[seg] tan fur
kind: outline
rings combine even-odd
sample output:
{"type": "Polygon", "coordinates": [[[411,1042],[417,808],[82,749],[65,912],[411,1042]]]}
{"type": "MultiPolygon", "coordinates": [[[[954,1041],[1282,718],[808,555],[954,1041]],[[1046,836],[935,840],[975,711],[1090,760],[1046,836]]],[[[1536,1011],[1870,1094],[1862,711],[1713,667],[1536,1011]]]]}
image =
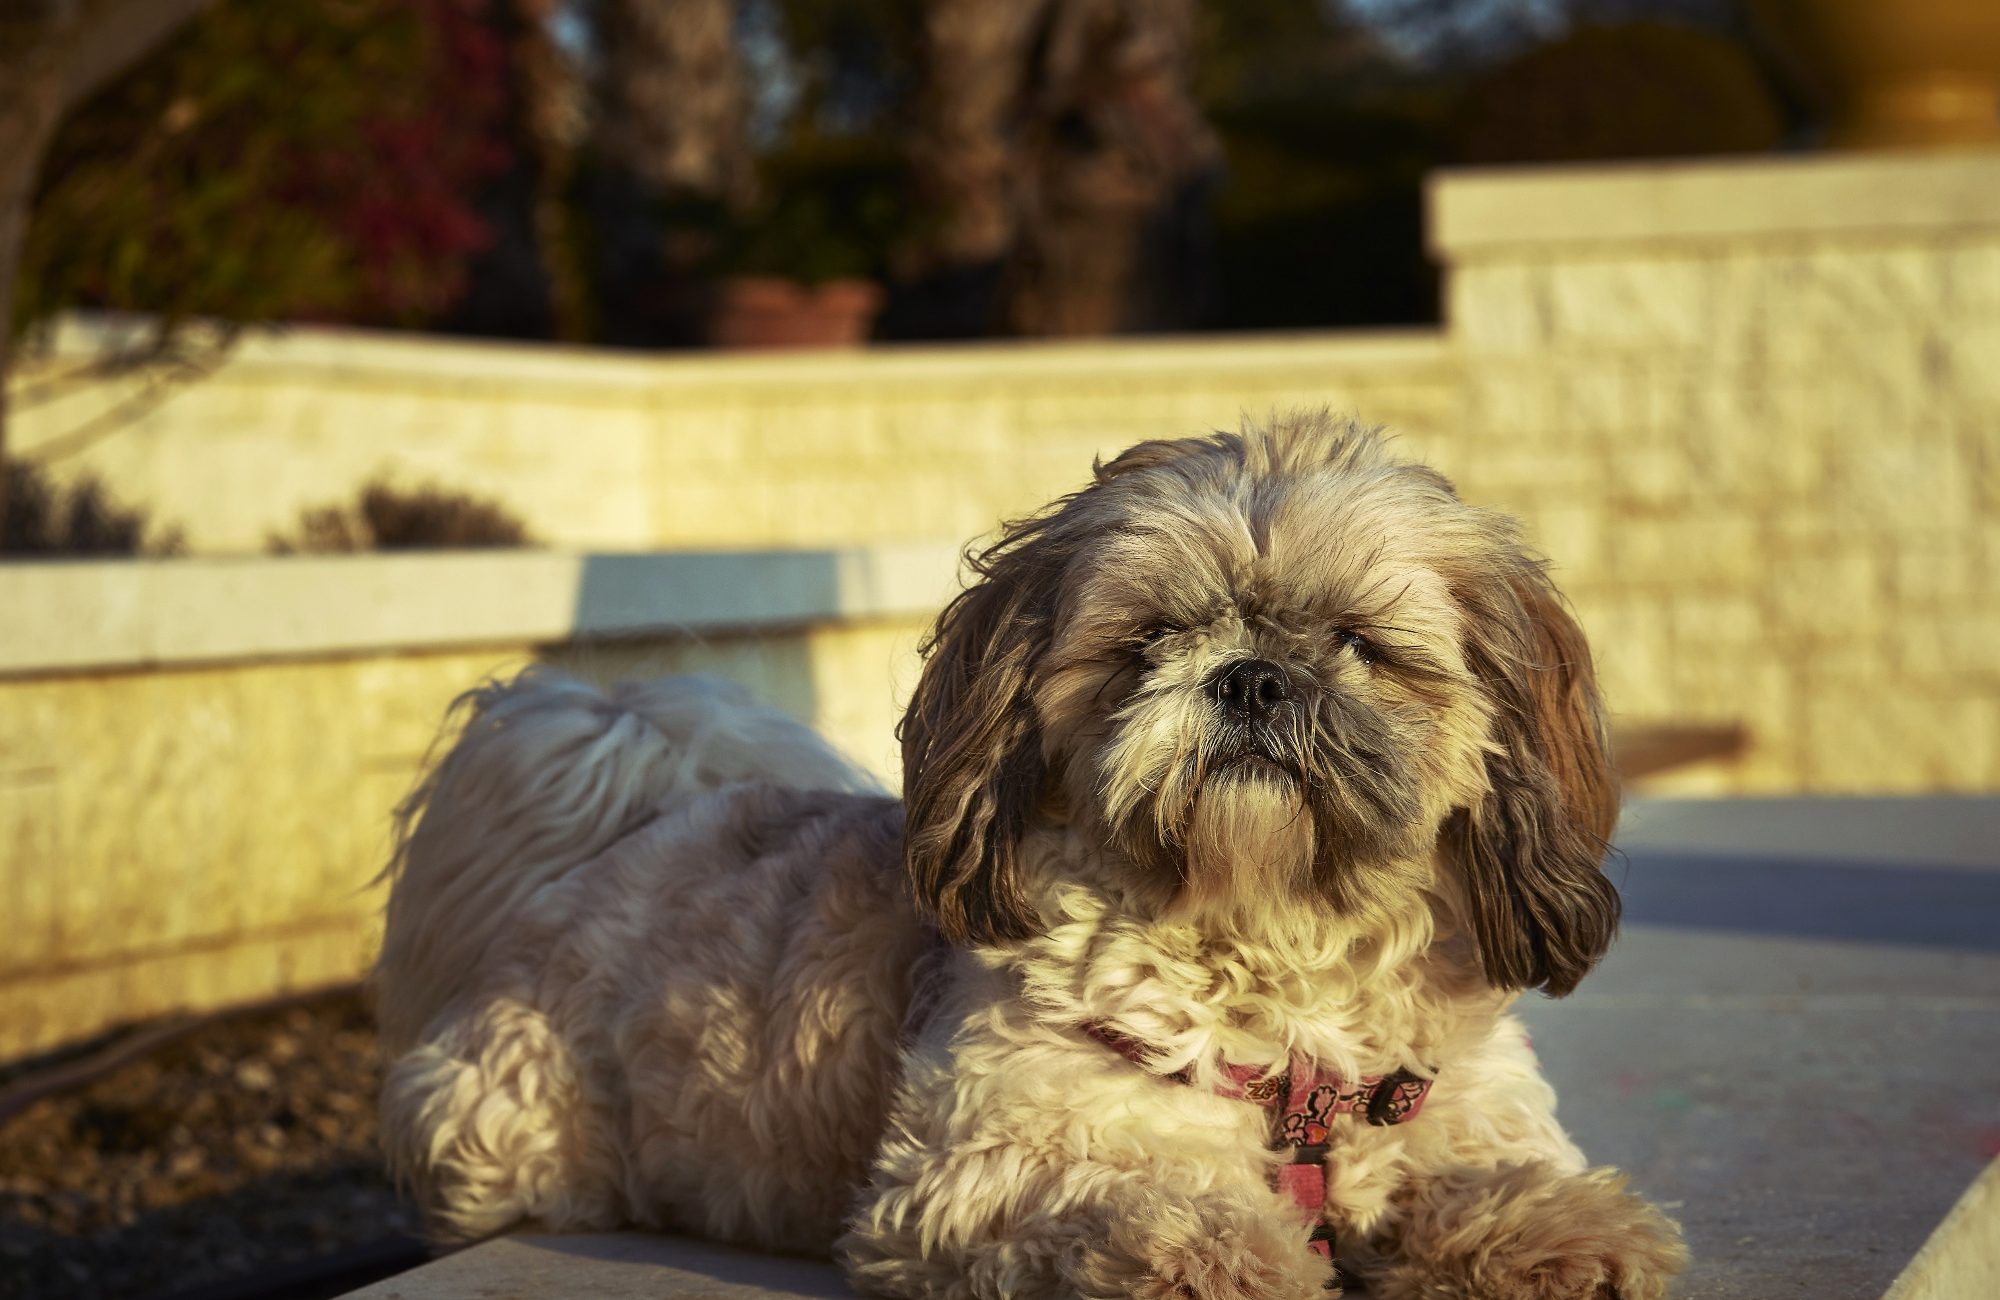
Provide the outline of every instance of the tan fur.
{"type": "Polygon", "coordinates": [[[1508,1004],[1522,987],[1571,988],[1611,940],[1617,900],[1598,868],[1615,802],[1586,646],[1510,520],[1463,504],[1436,473],[1395,460],[1371,433],[1311,414],[1238,434],[1136,447],[974,560],[976,582],[941,615],[903,730],[907,805],[879,796],[799,727],[713,683],[654,682],[611,695],[540,674],[475,695],[464,734],[409,805],[377,980],[394,1061],[383,1098],[385,1142],[442,1236],[467,1237],[530,1221],[558,1228],[671,1226],[778,1250],[836,1253],[866,1293],[910,1297],[1321,1297],[1329,1277],[1292,1205],[1272,1189],[1263,1111],[1213,1094],[1222,1060],[1273,1067],[1304,1055],[1349,1078],[1409,1069],[1437,1078],[1422,1115],[1395,1128],[1336,1123],[1325,1203],[1348,1261],[1391,1297],[1658,1297],[1682,1259],[1677,1230],[1571,1145],[1508,1004]],[[1268,665],[1267,714],[1232,713],[1216,690],[1221,673],[1268,665]],[[1094,1021],[1146,1043],[1143,1069],[1078,1032],[1094,1021]]]}

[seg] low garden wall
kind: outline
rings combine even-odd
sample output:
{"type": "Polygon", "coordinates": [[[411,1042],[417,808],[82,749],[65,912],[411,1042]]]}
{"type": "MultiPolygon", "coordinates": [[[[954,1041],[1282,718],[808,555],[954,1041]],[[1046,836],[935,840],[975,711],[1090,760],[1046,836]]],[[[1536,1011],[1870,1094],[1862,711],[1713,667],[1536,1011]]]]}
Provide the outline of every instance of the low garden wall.
{"type": "Polygon", "coordinates": [[[194,553],[253,553],[296,524],[301,509],[348,497],[374,474],[439,481],[503,500],[543,542],[578,548],[837,546],[884,540],[966,540],[1087,481],[1092,458],[1147,438],[1200,433],[1297,404],[1329,404],[1417,436],[1440,433],[1454,416],[1448,351],[1435,332],[905,347],[839,352],[651,356],[610,351],[307,331],[245,339],[212,375],[164,388],[157,405],[143,405],[154,370],[80,384],[60,378],[120,335],[118,324],[73,322],[57,334],[54,354],[20,377],[15,454],[46,461],[59,477],[93,474],[183,532],[194,553]],[[124,402],[134,412],[105,437],[88,432],[124,402]]]}
{"type": "Polygon", "coordinates": [[[0,1060],[92,1034],[112,1023],[179,1008],[221,1005],[356,978],[371,953],[381,896],[368,882],[385,858],[390,811],[407,791],[453,697],[486,676],[550,658],[597,679],[672,670],[723,672],[814,724],[869,768],[893,772],[893,722],[914,675],[914,644],[953,580],[955,553],[948,547],[887,546],[812,553],[594,556],[528,552],[0,566],[0,886],[8,938],[0,947],[0,1060]]]}

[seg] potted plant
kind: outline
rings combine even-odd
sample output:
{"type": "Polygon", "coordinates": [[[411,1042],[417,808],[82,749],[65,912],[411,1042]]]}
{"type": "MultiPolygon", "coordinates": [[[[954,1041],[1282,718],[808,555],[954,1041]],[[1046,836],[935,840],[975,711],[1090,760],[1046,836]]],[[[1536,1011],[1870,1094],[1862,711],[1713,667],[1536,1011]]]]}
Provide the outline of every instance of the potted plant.
{"type": "Polygon", "coordinates": [[[897,237],[902,204],[900,167],[889,149],[871,140],[808,138],[765,160],[760,203],[725,227],[718,242],[721,275],[714,284],[706,317],[708,342],[723,348],[776,348],[856,345],[866,340],[884,298],[879,278],[887,253],[897,237]]]}

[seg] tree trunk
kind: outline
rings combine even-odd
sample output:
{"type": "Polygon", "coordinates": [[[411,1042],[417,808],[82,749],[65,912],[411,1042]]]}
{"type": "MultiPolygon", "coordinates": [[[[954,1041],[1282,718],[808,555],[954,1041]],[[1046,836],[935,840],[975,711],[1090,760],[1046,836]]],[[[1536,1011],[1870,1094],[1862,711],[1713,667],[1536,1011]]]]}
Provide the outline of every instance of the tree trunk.
{"type": "Polygon", "coordinates": [[[592,214],[592,280],[596,289],[600,339],[627,346],[690,345],[702,338],[703,309],[697,286],[712,249],[711,205],[741,211],[754,199],[755,184],[748,138],[748,87],[734,38],[734,0],[600,0],[598,37],[604,56],[595,147],[599,164],[592,173],[588,199],[592,214]]]}
{"type": "Polygon", "coordinates": [[[1183,327],[1199,322],[1205,299],[1205,205],[1220,159],[1219,145],[1191,95],[1194,0],[1070,0],[1051,9],[1023,127],[1022,225],[1008,304],[1013,326],[1022,333],[1068,335],[1183,327]]]}
{"type": "Polygon", "coordinates": [[[532,150],[533,185],[531,223],[550,302],[552,334],[560,341],[581,343],[589,337],[589,281],[579,258],[577,233],[569,213],[583,118],[582,89],[577,71],[550,31],[558,0],[516,0],[515,63],[521,102],[517,110],[532,150]]]}
{"type": "Polygon", "coordinates": [[[67,59],[76,16],[73,5],[8,5],[0,16],[0,537],[5,537],[10,477],[7,467],[8,386],[12,371],[12,325],[14,289],[40,162],[62,114],[67,78],[67,59]]]}
{"type": "MultiPolygon", "coordinates": [[[[980,292],[971,272],[982,265],[999,269],[998,314],[1015,333],[1072,335],[1191,325],[1201,313],[1205,187],[1216,171],[1220,150],[1191,95],[1194,0],[930,0],[925,12],[926,51],[911,161],[928,208],[942,215],[915,260],[919,280],[932,294],[980,292]]],[[[926,303],[932,319],[949,319],[951,308],[926,303]]]]}
{"type": "Polygon", "coordinates": [[[1019,230],[1019,160],[1017,148],[1023,96],[1033,58],[1032,44],[1052,0],[925,0],[921,15],[920,78],[905,138],[917,205],[928,221],[894,254],[900,287],[891,304],[890,334],[924,338],[985,336],[1000,322],[1004,272],[1019,230]]]}
{"type": "Polygon", "coordinates": [[[1049,0],[930,0],[924,15],[923,75],[910,155],[925,207],[941,218],[921,251],[926,270],[977,264],[1004,258],[1012,248],[1018,227],[1016,139],[1034,36],[1043,23],[1049,0]]]}
{"type": "Polygon", "coordinates": [[[747,140],[748,104],[746,80],[734,45],[734,0],[602,0],[600,37],[605,60],[603,146],[610,157],[647,185],[664,194],[690,194],[738,203],[748,200],[753,184],[747,140]]]}

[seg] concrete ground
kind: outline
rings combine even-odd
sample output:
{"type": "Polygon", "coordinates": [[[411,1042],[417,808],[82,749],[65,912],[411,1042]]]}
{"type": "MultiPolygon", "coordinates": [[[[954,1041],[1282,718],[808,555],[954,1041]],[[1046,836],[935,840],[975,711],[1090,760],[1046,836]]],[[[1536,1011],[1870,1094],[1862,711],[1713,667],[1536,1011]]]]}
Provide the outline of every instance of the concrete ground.
{"type": "MultiPolygon", "coordinates": [[[[1537,1048],[1562,1097],[1561,1116],[1592,1159],[1628,1168],[1644,1193],[1671,1206],[1687,1232],[1695,1262],[1677,1293],[1691,1300],[1880,1297],[2000,1148],[2000,800],[1780,801],[1637,805],[1621,830],[1627,925],[1610,959],[1572,998],[1527,1006],[1537,1048]]],[[[2000,1217],[1986,1243],[2000,1269],[2000,1217]]]]}
{"type": "MultiPolygon", "coordinates": [[[[1613,953],[1578,993],[1558,1003],[1536,997],[1523,1008],[1570,1129],[1594,1161],[1618,1165],[1684,1224],[1695,1261],[1675,1293],[1685,1300],[1874,1300],[1979,1300],[2000,1295],[2000,1171],[1981,1175],[2000,1155],[2000,799],[1647,802],[1628,808],[1615,870],[1626,898],[1626,927],[1613,953]]],[[[641,1235],[559,1238],[524,1235],[483,1245],[354,1294],[374,1300],[525,1300],[567,1295],[727,1298],[847,1296],[832,1267],[641,1235]]]]}

